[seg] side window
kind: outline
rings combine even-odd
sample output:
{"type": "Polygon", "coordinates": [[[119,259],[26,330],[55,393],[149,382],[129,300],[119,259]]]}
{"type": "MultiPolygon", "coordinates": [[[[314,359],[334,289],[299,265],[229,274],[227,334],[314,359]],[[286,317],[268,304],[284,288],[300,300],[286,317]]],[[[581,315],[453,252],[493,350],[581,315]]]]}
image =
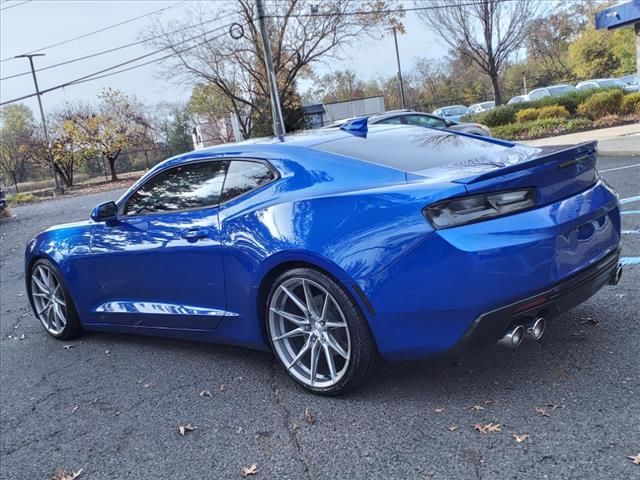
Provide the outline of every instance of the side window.
{"type": "Polygon", "coordinates": [[[397,116],[395,117],[388,118],[376,123],[381,124],[403,124],[402,118],[397,116]]]}
{"type": "Polygon", "coordinates": [[[222,194],[222,202],[227,201],[272,181],[275,177],[274,173],[265,165],[259,162],[249,161],[235,160],[230,163],[224,185],[224,190],[222,194]]]}
{"type": "Polygon", "coordinates": [[[429,115],[406,115],[405,118],[408,124],[413,125],[425,127],[430,127],[443,128],[447,127],[445,121],[440,118],[428,116],[429,115]]]}
{"type": "Polygon", "coordinates": [[[228,163],[222,160],[189,164],[169,169],[154,176],[140,187],[127,201],[124,208],[124,215],[132,215],[159,212],[174,211],[218,205],[228,163]]]}

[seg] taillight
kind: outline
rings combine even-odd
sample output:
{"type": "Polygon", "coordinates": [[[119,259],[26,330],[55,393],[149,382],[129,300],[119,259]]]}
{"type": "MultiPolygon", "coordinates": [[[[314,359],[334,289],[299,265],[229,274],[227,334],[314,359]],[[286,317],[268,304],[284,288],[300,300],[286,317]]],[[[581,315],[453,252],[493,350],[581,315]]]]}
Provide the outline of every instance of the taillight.
{"type": "Polygon", "coordinates": [[[476,222],[498,217],[533,208],[535,204],[535,188],[524,189],[455,198],[436,203],[423,209],[423,213],[435,229],[442,229],[476,222]]]}

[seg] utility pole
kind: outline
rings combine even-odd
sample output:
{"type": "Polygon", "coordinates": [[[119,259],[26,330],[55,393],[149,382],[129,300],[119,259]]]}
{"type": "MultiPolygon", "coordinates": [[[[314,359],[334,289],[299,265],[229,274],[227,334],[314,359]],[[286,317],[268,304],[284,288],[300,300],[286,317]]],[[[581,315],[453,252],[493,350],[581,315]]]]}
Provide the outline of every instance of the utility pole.
{"type": "Polygon", "coordinates": [[[265,59],[265,64],[269,87],[271,108],[274,134],[279,137],[283,136],[286,132],[277,87],[276,77],[274,71],[272,53],[268,33],[266,26],[263,1],[261,0],[256,0],[258,20],[262,38],[263,48],[263,52],[265,59]]]}
{"type": "Polygon", "coordinates": [[[396,27],[392,27],[391,29],[393,32],[395,44],[397,62],[398,74],[399,85],[401,98],[401,104],[403,109],[407,108],[406,107],[405,97],[401,67],[400,61],[398,44],[396,27]]]}
{"type": "Polygon", "coordinates": [[[54,178],[55,186],[54,195],[62,193],[62,191],[55,168],[54,159],[49,138],[46,120],[42,104],[41,95],[38,84],[34,66],[33,57],[38,57],[46,55],[42,53],[36,53],[34,54],[24,54],[16,56],[15,58],[28,58],[30,65],[34,83],[42,122],[43,129],[45,136],[49,158],[51,165],[51,172],[54,178]]]}

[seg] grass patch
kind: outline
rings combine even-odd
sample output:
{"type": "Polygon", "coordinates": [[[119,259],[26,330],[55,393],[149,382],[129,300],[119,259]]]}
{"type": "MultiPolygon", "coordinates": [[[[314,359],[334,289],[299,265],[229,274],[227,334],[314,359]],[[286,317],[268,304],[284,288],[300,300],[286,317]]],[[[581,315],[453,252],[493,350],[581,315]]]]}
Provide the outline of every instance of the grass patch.
{"type": "Polygon", "coordinates": [[[38,199],[34,194],[30,192],[24,193],[19,193],[8,196],[7,199],[8,202],[13,205],[17,205],[26,203],[30,203],[38,199]]]}

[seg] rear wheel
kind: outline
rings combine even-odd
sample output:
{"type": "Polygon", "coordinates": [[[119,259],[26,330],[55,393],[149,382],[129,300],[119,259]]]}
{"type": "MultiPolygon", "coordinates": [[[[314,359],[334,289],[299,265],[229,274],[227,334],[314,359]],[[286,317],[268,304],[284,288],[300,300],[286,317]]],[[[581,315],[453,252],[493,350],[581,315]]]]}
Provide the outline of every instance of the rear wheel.
{"type": "Polygon", "coordinates": [[[58,271],[52,263],[44,259],[40,259],[34,263],[30,272],[29,291],[31,302],[35,315],[49,334],[54,337],[63,340],[71,339],[81,333],[81,328],[78,316],[68,291],[64,284],[58,271]]]}
{"type": "Polygon", "coordinates": [[[379,362],[379,356],[365,318],[347,292],[331,278],[313,269],[299,268],[286,272],[275,281],[268,298],[266,315],[269,340],[276,357],[294,380],[315,393],[333,395],[356,389],[369,379],[379,362]]]}

